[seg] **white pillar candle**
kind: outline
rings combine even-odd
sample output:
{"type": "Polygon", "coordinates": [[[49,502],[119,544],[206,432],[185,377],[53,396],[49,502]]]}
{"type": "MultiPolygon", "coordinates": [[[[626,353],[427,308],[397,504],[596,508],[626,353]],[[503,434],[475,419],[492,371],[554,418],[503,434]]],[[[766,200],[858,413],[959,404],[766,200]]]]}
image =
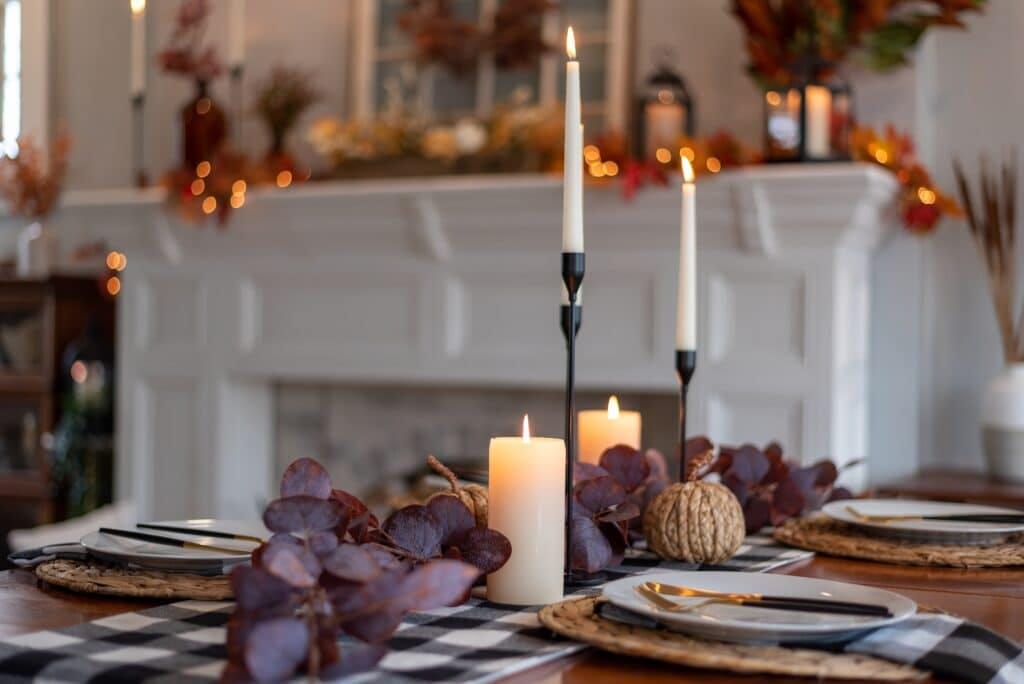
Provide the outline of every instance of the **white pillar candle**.
{"type": "Polygon", "coordinates": [[[811,158],[825,158],[830,156],[830,144],[831,92],[824,86],[807,86],[805,90],[806,108],[805,134],[806,138],[806,155],[811,158]]]}
{"type": "Polygon", "coordinates": [[[227,63],[229,68],[239,67],[243,65],[245,57],[245,0],[229,0],[228,37],[227,63]]]}
{"type": "Polygon", "coordinates": [[[146,0],[130,0],[131,22],[130,47],[130,92],[133,97],[141,95],[145,92],[146,68],[146,33],[145,18],[146,0]]]}
{"type": "Polygon", "coordinates": [[[489,451],[489,481],[488,526],[506,535],[511,544],[512,553],[505,565],[487,577],[487,599],[497,603],[517,605],[537,605],[558,602],[563,596],[566,447],[562,439],[530,437],[528,419],[524,417],[522,437],[499,437],[491,439],[489,451]]]}
{"type": "Polygon", "coordinates": [[[614,395],[609,398],[607,409],[580,411],[578,415],[579,457],[581,462],[598,464],[600,457],[608,448],[623,444],[639,450],[641,443],[641,414],[636,411],[621,411],[617,399],[614,395]]]}
{"type": "Polygon", "coordinates": [[[695,196],[694,174],[691,164],[685,156],[681,156],[683,179],[682,187],[680,244],[677,307],[676,350],[695,351],[697,347],[696,245],[695,196]]]}
{"type": "Polygon", "coordinates": [[[581,114],[580,76],[579,63],[576,59],[575,39],[571,26],[567,33],[566,90],[565,99],[563,194],[563,223],[562,252],[579,253],[584,251],[582,203],[583,189],[583,132],[581,114]]]}

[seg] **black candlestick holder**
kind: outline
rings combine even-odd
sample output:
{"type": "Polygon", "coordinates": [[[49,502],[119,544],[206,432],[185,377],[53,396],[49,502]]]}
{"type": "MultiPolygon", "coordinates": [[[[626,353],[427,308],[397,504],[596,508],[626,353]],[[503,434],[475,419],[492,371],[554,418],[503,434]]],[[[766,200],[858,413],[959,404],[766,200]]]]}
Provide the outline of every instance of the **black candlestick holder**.
{"type": "Polygon", "coordinates": [[[144,142],[144,111],[145,97],[143,93],[139,93],[132,96],[133,134],[134,172],[136,186],[141,188],[148,186],[148,177],[145,169],[144,142]]]}
{"type": "Polygon", "coordinates": [[[582,306],[578,304],[561,304],[561,329],[568,345],[571,329],[574,335],[578,335],[581,326],[582,310],[582,306]]]}
{"type": "Polygon", "coordinates": [[[676,369],[680,384],[679,441],[679,481],[684,482],[686,476],[687,404],[687,399],[689,384],[695,371],[696,363],[696,350],[676,350],[676,369]]]}
{"type": "Polygon", "coordinates": [[[568,304],[561,305],[561,329],[566,340],[567,350],[566,383],[565,392],[565,431],[566,453],[565,490],[566,511],[565,526],[565,545],[564,574],[566,587],[570,589],[599,583],[604,580],[603,573],[588,575],[574,572],[572,568],[572,528],[574,496],[573,491],[573,478],[576,459],[575,402],[575,344],[581,323],[581,307],[577,303],[579,291],[585,272],[585,254],[581,252],[562,252],[562,276],[568,296],[568,304]]]}

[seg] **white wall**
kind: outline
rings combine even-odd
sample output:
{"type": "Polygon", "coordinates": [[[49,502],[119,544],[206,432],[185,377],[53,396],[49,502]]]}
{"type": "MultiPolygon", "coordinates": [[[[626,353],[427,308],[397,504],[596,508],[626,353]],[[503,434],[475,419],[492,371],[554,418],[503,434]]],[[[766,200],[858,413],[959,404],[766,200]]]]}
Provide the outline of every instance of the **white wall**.
{"type": "MultiPolygon", "coordinates": [[[[980,396],[986,382],[1000,371],[1002,354],[982,267],[962,221],[947,221],[928,242],[927,310],[930,318],[927,331],[930,386],[925,388],[922,405],[922,460],[966,467],[981,467],[978,421],[980,396]]],[[[1024,65],[1024,44],[1019,40],[1024,27],[1024,4],[1016,0],[990,0],[986,14],[969,21],[969,32],[944,32],[933,35],[929,49],[934,52],[934,83],[925,118],[932,131],[931,144],[924,149],[941,187],[954,189],[951,160],[958,156],[972,171],[982,151],[997,161],[1013,146],[1024,149],[1024,90],[1021,86],[1021,70],[1024,65]]]]}
{"type": "MultiPolygon", "coordinates": [[[[876,479],[906,473],[920,463],[943,461],[978,467],[977,403],[982,386],[1000,367],[999,347],[981,270],[960,222],[948,222],[932,237],[895,236],[874,260],[873,372],[871,429],[876,479]],[[892,442],[887,427],[909,420],[921,424],[920,441],[892,442]]],[[[860,119],[879,126],[889,121],[915,132],[923,158],[932,166],[941,187],[953,189],[950,159],[955,153],[971,161],[981,149],[997,152],[1021,140],[1024,98],[1017,73],[1024,62],[1024,45],[1018,39],[1024,27],[1024,4],[1016,0],[990,0],[987,14],[969,21],[970,31],[938,30],[928,37],[913,66],[883,77],[851,68],[860,119]]],[[[127,92],[129,19],[125,0],[53,0],[54,50],[54,116],[68,124],[76,139],[69,184],[78,188],[119,186],[131,182],[130,116],[127,92]]],[[[739,26],[729,13],[730,0],[638,0],[634,77],[638,83],[651,70],[653,49],[662,44],[671,46],[698,101],[698,123],[704,133],[727,127],[752,146],[760,143],[760,97],[743,70],[746,59],[739,26]]],[[[348,0],[249,0],[247,27],[248,54],[247,83],[279,60],[315,69],[326,98],[311,115],[344,112],[348,0]]],[[[191,94],[189,82],[163,75],[151,62],[146,116],[148,168],[152,179],[178,159],[176,112],[191,94]]],[[[165,41],[178,0],[149,0],[149,52],[154,54],[165,41]]],[[[216,1],[210,36],[225,36],[226,4],[216,1]]],[[[265,140],[258,121],[248,121],[242,136],[252,150],[265,140]]],[[[222,103],[230,103],[226,79],[219,81],[215,91],[222,103]]]]}

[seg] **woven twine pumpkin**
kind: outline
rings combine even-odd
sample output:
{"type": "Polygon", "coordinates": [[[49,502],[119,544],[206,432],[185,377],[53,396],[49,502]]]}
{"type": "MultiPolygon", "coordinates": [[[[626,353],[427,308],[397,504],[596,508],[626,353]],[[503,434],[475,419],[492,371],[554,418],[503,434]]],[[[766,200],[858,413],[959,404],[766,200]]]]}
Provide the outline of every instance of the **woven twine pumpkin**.
{"type": "Polygon", "coordinates": [[[430,467],[448,481],[451,487],[451,492],[440,492],[430,497],[455,495],[466,505],[473,514],[478,527],[488,527],[488,489],[476,484],[471,484],[464,487],[460,486],[457,478],[453,472],[432,455],[428,455],[427,462],[430,467]]]}
{"type": "Polygon", "coordinates": [[[731,491],[720,484],[696,480],[696,475],[705,463],[693,463],[687,476],[688,481],[669,486],[650,503],[643,517],[643,528],[650,550],[663,558],[695,563],[718,563],[729,559],[739,548],[745,537],[745,522],[740,504],[731,491]]]}

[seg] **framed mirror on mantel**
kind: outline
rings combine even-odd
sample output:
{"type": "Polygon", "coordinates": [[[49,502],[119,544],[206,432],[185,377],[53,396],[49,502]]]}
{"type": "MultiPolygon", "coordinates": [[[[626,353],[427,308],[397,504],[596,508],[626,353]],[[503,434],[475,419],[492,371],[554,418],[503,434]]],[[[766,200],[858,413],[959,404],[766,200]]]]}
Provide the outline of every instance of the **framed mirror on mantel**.
{"type": "MultiPolygon", "coordinates": [[[[403,13],[408,11],[407,0],[356,0],[353,7],[352,32],[353,46],[351,107],[356,118],[369,119],[386,115],[390,98],[402,97],[404,107],[420,106],[433,117],[443,119],[469,115],[488,116],[494,107],[515,97],[517,89],[529,94],[526,103],[553,104],[559,102],[564,90],[563,55],[560,49],[545,51],[529,63],[503,66],[491,52],[484,51],[462,76],[435,65],[418,66],[410,36],[400,28],[403,13]]],[[[630,92],[634,4],[628,0],[563,0],[552,10],[544,14],[540,38],[548,45],[561,47],[566,26],[574,26],[580,57],[588,66],[581,89],[584,94],[583,119],[588,135],[595,136],[606,130],[626,131],[630,92]]],[[[500,4],[497,0],[457,0],[451,4],[456,18],[477,25],[484,32],[491,30],[500,4]]]]}

